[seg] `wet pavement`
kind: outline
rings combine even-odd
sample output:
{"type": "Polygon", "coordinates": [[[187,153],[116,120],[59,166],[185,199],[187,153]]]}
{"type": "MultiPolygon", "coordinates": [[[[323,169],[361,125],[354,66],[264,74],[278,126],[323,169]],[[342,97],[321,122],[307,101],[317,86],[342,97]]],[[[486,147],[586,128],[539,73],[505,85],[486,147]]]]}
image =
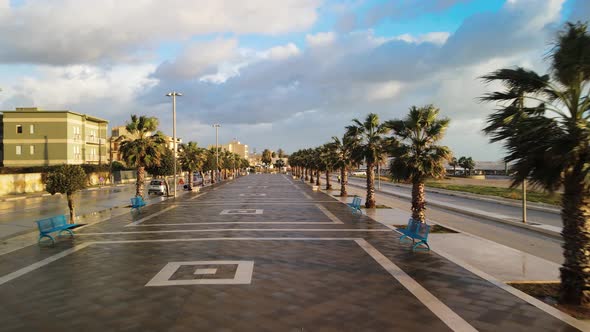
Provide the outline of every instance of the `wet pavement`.
{"type": "Polygon", "coordinates": [[[111,330],[144,331],[473,331],[577,331],[577,329],[433,252],[411,252],[407,244],[399,244],[397,233],[365,216],[352,213],[345,205],[325,194],[311,191],[310,186],[281,175],[251,175],[146,207],[138,213],[120,215],[103,222],[78,229],[74,240],[64,236],[54,247],[34,245],[0,256],[0,329],[4,331],[100,331],[111,330]]]}

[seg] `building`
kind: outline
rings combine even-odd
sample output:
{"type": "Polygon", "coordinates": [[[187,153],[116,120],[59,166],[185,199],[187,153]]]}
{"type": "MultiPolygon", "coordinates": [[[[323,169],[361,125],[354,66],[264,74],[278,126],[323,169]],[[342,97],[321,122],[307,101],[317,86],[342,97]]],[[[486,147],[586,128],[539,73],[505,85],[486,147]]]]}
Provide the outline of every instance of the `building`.
{"type": "Polygon", "coordinates": [[[37,108],[16,108],[16,111],[3,111],[2,122],[3,133],[2,142],[3,147],[2,151],[3,165],[7,167],[40,166],[46,166],[64,164],[94,164],[107,163],[107,146],[106,141],[108,121],[92,116],[65,110],[41,110],[37,108]]]}
{"type": "Polygon", "coordinates": [[[221,145],[221,149],[224,150],[234,153],[238,154],[242,158],[248,159],[249,156],[248,145],[244,144],[242,144],[238,141],[235,139],[230,142],[230,143],[223,145],[221,145]]]}
{"type": "MultiPolygon", "coordinates": [[[[115,161],[122,161],[122,157],[119,148],[121,142],[122,141],[118,139],[122,136],[130,137],[130,133],[126,130],[126,126],[118,126],[112,128],[111,132],[111,136],[109,139],[110,152],[109,155],[110,160],[115,161]]],[[[174,150],[173,137],[165,135],[163,135],[166,145],[170,150],[174,150]]],[[[182,143],[182,139],[177,137],[177,147],[182,143]]]]}

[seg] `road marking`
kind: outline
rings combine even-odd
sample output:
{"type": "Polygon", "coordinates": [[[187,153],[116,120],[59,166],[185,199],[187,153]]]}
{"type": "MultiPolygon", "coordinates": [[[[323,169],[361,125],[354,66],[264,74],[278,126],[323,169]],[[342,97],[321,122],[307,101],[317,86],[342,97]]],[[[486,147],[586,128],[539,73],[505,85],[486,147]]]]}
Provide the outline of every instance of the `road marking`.
{"type": "Polygon", "coordinates": [[[153,214],[143,218],[135,221],[129,224],[125,225],[125,227],[129,227],[132,226],[137,225],[145,221],[153,218],[164,213],[177,207],[179,207],[177,205],[173,205],[153,214]]]}
{"type": "Polygon", "coordinates": [[[286,221],[274,222],[269,222],[213,222],[191,223],[181,223],[159,224],[152,224],[130,225],[131,226],[137,227],[160,226],[173,226],[196,225],[208,225],[229,224],[300,224],[298,225],[307,224],[311,224],[315,225],[320,224],[328,224],[332,225],[334,222],[290,222],[286,221]]]}
{"type": "Polygon", "coordinates": [[[312,200],[312,197],[305,192],[304,190],[300,189],[300,190],[307,199],[312,200]]]}
{"type": "Polygon", "coordinates": [[[392,232],[389,228],[381,229],[302,229],[296,228],[274,229],[258,229],[197,229],[175,230],[142,231],[116,232],[106,232],[84,233],[76,233],[77,236],[86,236],[109,235],[143,234],[172,233],[213,232],[245,232],[249,231],[268,232],[387,232],[391,233],[392,232]]]}
{"type": "Polygon", "coordinates": [[[315,206],[319,209],[329,218],[335,223],[338,224],[343,224],[343,222],[337,217],[332,213],[320,204],[315,204],[315,206]]]}
{"type": "Polygon", "coordinates": [[[2,285],[25,274],[40,268],[46,265],[70,254],[80,250],[89,246],[93,242],[83,243],[84,244],[77,245],[72,248],[63,251],[57,254],[25,267],[6,275],[0,278],[0,285],[2,285]]]}
{"type": "Polygon", "coordinates": [[[410,292],[425,306],[430,310],[450,328],[454,331],[472,331],[477,332],[477,330],[417,282],[413,279],[401,269],[364,239],[357,239],[355,242],[410,292]]]}
{"type": "Polygon", "coordinates": [[[189,200],[193,200],[197,198],[201,197],[207,193],[205,192],[206,193],[201,193],[195,196],[190,198],[189,200]]]}
{"type": "Polygon", "coordinates": [[[590,331],[590,324],[572,317],[564,313],[558,309],[523,292],[506,284],[494,277],[478,269],[462,260],[436,248],[435,252],[441,256],[456,264],[505,291],[523,300],[554,317],[566,323],[583,331],[590,331]]]}

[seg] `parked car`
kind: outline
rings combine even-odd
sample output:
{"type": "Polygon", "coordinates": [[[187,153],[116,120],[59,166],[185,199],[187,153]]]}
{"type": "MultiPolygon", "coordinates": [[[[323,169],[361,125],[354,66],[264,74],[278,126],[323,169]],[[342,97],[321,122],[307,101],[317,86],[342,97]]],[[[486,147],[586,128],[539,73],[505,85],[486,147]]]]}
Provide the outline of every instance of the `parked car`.
{"type": "Polygon", "coordinates": [[[167,186],[165,180],[161,179],[153,179],[150,183],[148,187],[148,194],[163,195],[167,195],[167,189],[166,191],[167,186]]]}
{"type": "Polygon", "coordinates": [[[358,171],[353,171],[352,170],[351,175],[356,176],[365,176],[367,175],[366,171],[356,170],[358,171]]]}

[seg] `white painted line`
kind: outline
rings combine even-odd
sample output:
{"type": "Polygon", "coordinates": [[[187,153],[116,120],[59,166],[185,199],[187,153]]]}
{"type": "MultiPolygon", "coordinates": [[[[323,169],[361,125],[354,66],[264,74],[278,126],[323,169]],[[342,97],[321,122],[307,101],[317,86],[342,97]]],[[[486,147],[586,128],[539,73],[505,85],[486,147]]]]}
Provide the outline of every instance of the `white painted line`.
{"type": "Polygon", "coordinates": [[[35,270],[70,254],[80,250],[92,244],[92,242],[88,242],[77,245],[72,248],[66,250],[35,263],[6,275],[0,278],[0,285],[2,285],[25,274],[35,270]]]}
{"type": "Polygon", "coordinates": [[[262,215],[264,210],[262,209],[225,209],[220,212],[220,215],[262,215]]]}
{"type": "Polygon", "coordinates": [[[305,192],[306,191],[300,190],[305,197],[310,200],[312,200],[312,197],[305,192]]]}
{"type": "Polygon", "coordinates": [[[171,233],[182,233],[205,232],[244,232],[248,231],[271,232],[279,232],[283,231],[288,232],[391,232],[391,229],[311,229],[289,228],[283,229],[196,229],[174,230],[143,231],[115,232],[106,232],[84,233],[76,233],[76,236],[85,236],[108,235],[144,234],[171,233]]]}
{"type": "Polygon", "coordinates": [[[315,204],[315,206],[319,209],[329,218],[335,223],[338,224],[343,224],[343,222],[337,217],[332,213],[320,204],[315,204]]]}
{"type": "MultiPolygon", "coordinates": [[[[146,287],[155,286],[197,285],[208,285],[221,284],[225,285],[250,284],[252,278],[254,263],[253,261],[191,261],[187,262],[170,262],[160,271],[145,285],[146,287]],[[237,269],[233,278],[205,279],[179,279],[169,280],[181,266],[188,266],[211,265],[237,265],[237,269]]],[[[216,271],[218,269],[197,269],[197,271],[202,270],[212,270],[216,271]]]]}
{"type": "Polygon", "coordinates": [[[316,238],[310,237],[293,238],[277,237],[255,238],[257,237],[214,237],[210,238],[197,238],[175,239],[157,239],[135,240],[115,240],[95,241],[90,243],[102,244],[133,243],[165,242],[188,242],[211,241],[347,241],[356,240],[359,238],[324,238],[320,237],[316,238]]]}
{"type": "Polygon", "coordinates": [[[354,241],[410,292],[425,306],[430,310],[450,328],[454,331],[472,331],[476,332],[477,330],[417,282],[365,240],[363,239],[358,239],[354,241]]]}
{"type": "Polygon", "coordinates": [[[201,275],[216,274],[218,269],[216,268],[205,268],[203,269],[196,269],[194,273],[192,274],[197,275],[201,275]]]}
{"type": "Polygon", "coordinates": [[[511,294],[523,300],[554,317],[570,325],[583,331],[590,331],[590,324],[580,320],[578,320],[564,313],[558,309],[547,304],[517,289],[506,284],[492,276],[478,269],[462,260],[436,248],[435,252],[441,256],[458,265],[485,280],[511,294]]]}
{"type": "Polygon", "coordinates": [[[212,205],[210,206],[223,205],[242,205],[246,204],[255,205],[306,205],[315,204],[319,202],[322,203],[340,203],[342,202],[333,200],[329,201],[325,201],[303,202],[292,202],[288,200],[282,201],[257,201],[246,200],[242,201],[220,202],[215,201],[205,202],[194,202],[196,203],[189,202],[175,202],[174,204],[180,205],[191,206],[205,206],[212,205]]]}
{"type": "Polygon", "coordinates": [[[173,205],[173,206],[168,207],[158,212],[152,214],[148,216],[141,219],[135,221],[125,226],[126,227],[137,225],[143,222],[153,218],[164,213],[177,207],[179,207],[177,205],[173,205]]]}
{"type": "Polygon", "coordinates": [[[206,194],[206,192],[204,193],[202,193],[190,198],[189,200],[193,200],[198,198],[206,194]]]}
{"type": "Polygon", "coordinates": [[[138,227],[163,226],[173,226],[196,225],[207,225],[230,224],[296,224],[300,225],[307,224],[313,225],[322,224],[328,224],[333,225],[333,222],[290,222],[286,221],[276,222],[272,221],[266,222],[259,222],[253,221],[255,222],[207,222],[185,223],[155,224],[149,224],[131,225],[129,226],[138,227]]]}

